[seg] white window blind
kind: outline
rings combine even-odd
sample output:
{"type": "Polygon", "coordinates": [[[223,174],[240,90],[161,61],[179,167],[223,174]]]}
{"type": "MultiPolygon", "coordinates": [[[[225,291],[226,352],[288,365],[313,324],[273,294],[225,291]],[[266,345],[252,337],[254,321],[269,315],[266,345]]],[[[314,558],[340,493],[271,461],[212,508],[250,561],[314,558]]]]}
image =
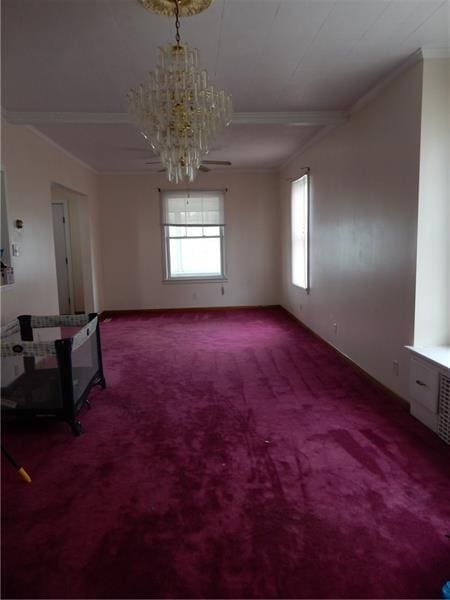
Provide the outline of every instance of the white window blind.
{"type": "Polygon", "coordinates": [[[292,271],[292,283],[304,289],[309,289],[309,271],[308,273],[309,259],[308,225],[309,217],[309,175],[305,175],[292,183],[291,192],[291,249],[292,271]]]}
{"type": "Polygon", "coordinates": [[[223,192],[205,191],[198,192],[194,191],[186,192],[167,191],[162,192],[163,206],[163,225],[203,226],[220,226],[224,225],[224,196],[223,192]]]}

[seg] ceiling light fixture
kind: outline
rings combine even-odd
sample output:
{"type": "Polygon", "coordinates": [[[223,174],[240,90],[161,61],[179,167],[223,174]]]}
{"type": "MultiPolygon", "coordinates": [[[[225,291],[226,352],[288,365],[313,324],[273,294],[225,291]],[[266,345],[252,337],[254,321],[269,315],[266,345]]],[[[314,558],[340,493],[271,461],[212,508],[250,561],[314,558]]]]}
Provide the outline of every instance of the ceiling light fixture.
{"type": "Polygon", "coordinates": [[[232,108],[231,96],[209,84],[207,71],[198,68],[198,50],[180,42],[180,26],[179,17],[197,14],[209,6],[212,0],[140,0],[144,7],[158,14],[175,16],[176,33],[175,42],[158,49],[158,64],[155,70],[149,73],[149,79],[128,94],[129,112],[155,153],[159,155],[169,181],[179,183],[186,179],[193,182],[203,158],[208,152],[213,138],[231,122],[232,108]]]}

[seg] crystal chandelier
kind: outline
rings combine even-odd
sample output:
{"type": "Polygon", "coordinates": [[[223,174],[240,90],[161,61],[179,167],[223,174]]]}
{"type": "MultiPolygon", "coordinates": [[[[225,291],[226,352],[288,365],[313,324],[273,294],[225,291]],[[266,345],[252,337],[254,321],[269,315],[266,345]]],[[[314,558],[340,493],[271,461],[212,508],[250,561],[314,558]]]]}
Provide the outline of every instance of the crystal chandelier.
{"type": "MultiPolygon", "coordinates": [[[[213,138],[231,122],[232,108],[231,96],[209,84],[207,70],[200,70],[198,64],[198,50],[180,42],[179,24],[180,8],[180,0],[172,0],[176,22],[176,42],[158,49],[158,64],[155,70],[149,73],[148,80],[133,90],[128,95],[129,112],[155,153],[159,155],[169,181],[179,183],[186,179],[190,182],[194,181],[203,156],[208,153],[213,138]]],[[[140,0],[145,5],[150,0],[140,0]]]]}

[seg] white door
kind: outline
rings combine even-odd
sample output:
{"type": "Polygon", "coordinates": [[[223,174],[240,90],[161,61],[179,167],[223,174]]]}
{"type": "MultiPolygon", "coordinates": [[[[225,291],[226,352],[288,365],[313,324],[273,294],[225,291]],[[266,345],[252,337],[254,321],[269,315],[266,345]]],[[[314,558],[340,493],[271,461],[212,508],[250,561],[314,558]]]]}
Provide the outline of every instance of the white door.
{"type": "Polygon", "coordinates": [[[52,203],[53,225],[55,250],[57,277],[60,314],[69,314],[72,312],[71,305],[71,289],[69,263],[70,249],[68,235],[67,218],[64,203],[52,203]]]}

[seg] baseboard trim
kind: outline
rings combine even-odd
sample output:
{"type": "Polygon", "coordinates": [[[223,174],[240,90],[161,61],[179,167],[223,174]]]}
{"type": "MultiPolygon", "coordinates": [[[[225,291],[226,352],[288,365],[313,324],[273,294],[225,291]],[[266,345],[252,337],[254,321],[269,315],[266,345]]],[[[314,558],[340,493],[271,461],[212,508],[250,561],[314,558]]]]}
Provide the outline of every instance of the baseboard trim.
{"type": "Polygon", "coordinates": [[[410,407],[409,403],[395,392],[383,384],[371,375],[354,361],[309,327],[283,306],[280,308],[292,319],[299,325],[335,351],[342,359],[376,387],[390,397],[397,403],[399,404],[402,409],[409,413],[410,411],[410,407]]]}
{"type": "Polygon", "coordinates": [[[201,312],[237,311],[248,310],[252,310],[260,308],[269,309],[278,309],[282,308],[279,304],[273,305],[253,305],[231,306],[190,307],[172,308],[139,309],[109,310],[105,310],[100,313],[100,321],[109,318],[124,316],[145,316],[156,315],[166,313],[178,313],[201,312]]]}
{"type": "Polygon", "coordinates": [[[112,310],[106,310],[101,312],[99,316],[101,321],[110,318],[114,318],[126,316],[155,316],[166,313],[216,312],[225,311],[234,311],[251,310],[260,308],[269,309],[280,309],[284,312],[299,325],[331,348],[348,364],[375,386],[387,395],[393,398],[405,411],[409,412],[409,403],[403,398],[387,387],[376,379],[351,359],[309,327],[286,308],[278,304],[272,305],[253,305],[231,306],[192,307],[170,308],[140,309],[112,310]]]}

